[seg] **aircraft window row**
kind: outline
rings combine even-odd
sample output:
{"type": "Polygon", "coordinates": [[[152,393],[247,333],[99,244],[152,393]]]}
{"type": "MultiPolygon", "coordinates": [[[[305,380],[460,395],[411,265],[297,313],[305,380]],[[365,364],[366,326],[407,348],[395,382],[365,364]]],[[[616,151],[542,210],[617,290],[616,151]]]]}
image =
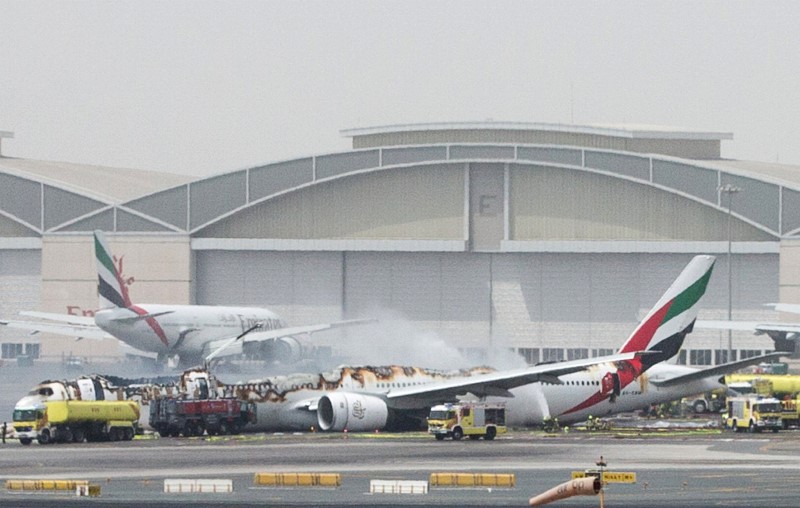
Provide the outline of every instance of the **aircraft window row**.
{"type": "Polygon", "coordinates": [[[405,387],[426,385],[428,382],[416,381],[414,382],[402,382],[382,383],[376,383],[376,388],[396,388],[405,387]]]}
{"type": "Polygon", "coordinates": [[[589,381],[584,380],[582,381],[572,380],[574,381],[565,381],[564,385],[571,386],[599,386],[600,382],[595,380],[589,381]]]}

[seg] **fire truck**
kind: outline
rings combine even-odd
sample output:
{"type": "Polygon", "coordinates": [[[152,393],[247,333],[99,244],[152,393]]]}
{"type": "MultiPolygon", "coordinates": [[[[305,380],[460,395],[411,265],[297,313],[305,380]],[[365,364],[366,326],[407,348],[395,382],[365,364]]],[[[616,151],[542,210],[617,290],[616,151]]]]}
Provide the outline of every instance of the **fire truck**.
{"type": "Polygon", "coordinates": [[[507,429],[505,422],[505,408],[503,404],[491,403],[475,403],[446,404],[433,406],[430,411],[428,419],[428,432],[434,435],[437,440],[443,440],[447,437],[458,440],[465,436],[475,440],[482,437],[486,440],[492,440],[499,434],[505,433],[507,429]]]}
{"type": "Polygon", "coordinates": [[[751,397],[728,397],[727,402],[727,408],[726,427],[738,432],[744,430],[751,432],[759,432],[763,430],[770,430],[776,432],[783,427],[782,414],[783,408],[780,401],[774,398],[751,397]]]}
{"type": "Polygon", "coordinates": [[[161,398],[150,401],[149,425],[163,437],[194,436],[202,436],[206,431],[210,435],[239,434],[246,424],[256,422],[256,407],[254,403],[239,400],[234,398],[202,399],[161,398]]]}

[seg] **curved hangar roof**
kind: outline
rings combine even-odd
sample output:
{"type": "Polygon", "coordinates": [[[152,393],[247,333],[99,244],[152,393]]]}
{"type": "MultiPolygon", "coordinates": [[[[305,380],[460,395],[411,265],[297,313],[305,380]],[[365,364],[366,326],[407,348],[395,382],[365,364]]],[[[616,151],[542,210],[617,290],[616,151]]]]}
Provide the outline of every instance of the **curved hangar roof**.
{"type": "Polygon", "coordinates": [[[0,158],[0,237],[27,237],[101,229],[120,232],[155,232],[191,234],[194,248],[241,248],[336,250],[482,250],[471,241],[477,236],[490,237],[487,250],[559,250],[571,242],[674,242],[727,240],[728,197],[732,197],[733,239],[738,242],[774,242],[783,237],[800,237],[800,169],[783,166],[719,160],[719,141],[733,137],[726,133],[691,132],[649,127],[582,127],[538,124],[474,123],[382,127],[344,131],[360,149],[308,157],[234,171],[188,182],[169,181],[160,174],[139,175],[156,187],[107,197],[98,188],[51,182],[34,162],[0,158]],[[718,192],[726,183],[743,189],[733,196],[718,192]]]}

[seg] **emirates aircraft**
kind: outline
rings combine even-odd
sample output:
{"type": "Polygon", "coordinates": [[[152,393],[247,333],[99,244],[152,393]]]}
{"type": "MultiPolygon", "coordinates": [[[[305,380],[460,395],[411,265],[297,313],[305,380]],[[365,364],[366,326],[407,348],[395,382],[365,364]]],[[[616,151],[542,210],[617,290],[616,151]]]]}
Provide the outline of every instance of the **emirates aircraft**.
{"type": "Polygon", "coordinates": [[[265,308],[195,305],[133,304],[119,269],[115,265],[103,233],[95,230],[94,239],[98,276],[99,311],[93,317],[88,317],[38,312],[21,312],[26,316],[40,318],[48,322],[14,321],[0,321],[2,325],[39,332],[45,332],[91,339],[116,338],[135,350],[155,354],[162,361],[175,356],[183,367],[199,365],[221,356],[241,354],[244,348],[272,360],[288,363],[293,363],[303,358],[314,347],[300,336],[338,327],[374,322],[369,318],[303,326],[289,327],[279,315],[265,308]]]}

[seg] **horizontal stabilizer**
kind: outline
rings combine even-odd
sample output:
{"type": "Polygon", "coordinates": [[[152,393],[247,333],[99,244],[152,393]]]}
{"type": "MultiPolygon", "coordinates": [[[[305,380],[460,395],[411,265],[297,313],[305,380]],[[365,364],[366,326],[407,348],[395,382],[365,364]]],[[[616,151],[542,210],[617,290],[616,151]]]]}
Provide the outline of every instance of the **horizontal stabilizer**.
{"type": "Polygon", "coordinates": [[[100,340],[114,337],[99,328],[95,326],[87,326],[40,322],[18,321],[10,321],[2,320],[0,324],[12,328],[24,330],[34,333],[51,333],[71,337],[93,339],[100,340]]]}
{"type": "Polygon", "coordinates": [[[72,324],[90,326],[95,326],[95,321],[93,317],[89,316],[79,316],[68,314],[62,314],[32,311],[22,311],[18,313],[23,316],[52,321],[62,322],[72,324]]]}
{"type": "Polygon", "coordinates": [[[753,365],[772,360],[776,360],[783,356],[787,356],[786,352],[776,352],[754,357],[709,368],[697,370],[697,371],[661,380],[648,379],[650,384],[660,387],[669,387],[694,381],[710,377],[714,377],[734,372],[748,366],[753,365]]]}

